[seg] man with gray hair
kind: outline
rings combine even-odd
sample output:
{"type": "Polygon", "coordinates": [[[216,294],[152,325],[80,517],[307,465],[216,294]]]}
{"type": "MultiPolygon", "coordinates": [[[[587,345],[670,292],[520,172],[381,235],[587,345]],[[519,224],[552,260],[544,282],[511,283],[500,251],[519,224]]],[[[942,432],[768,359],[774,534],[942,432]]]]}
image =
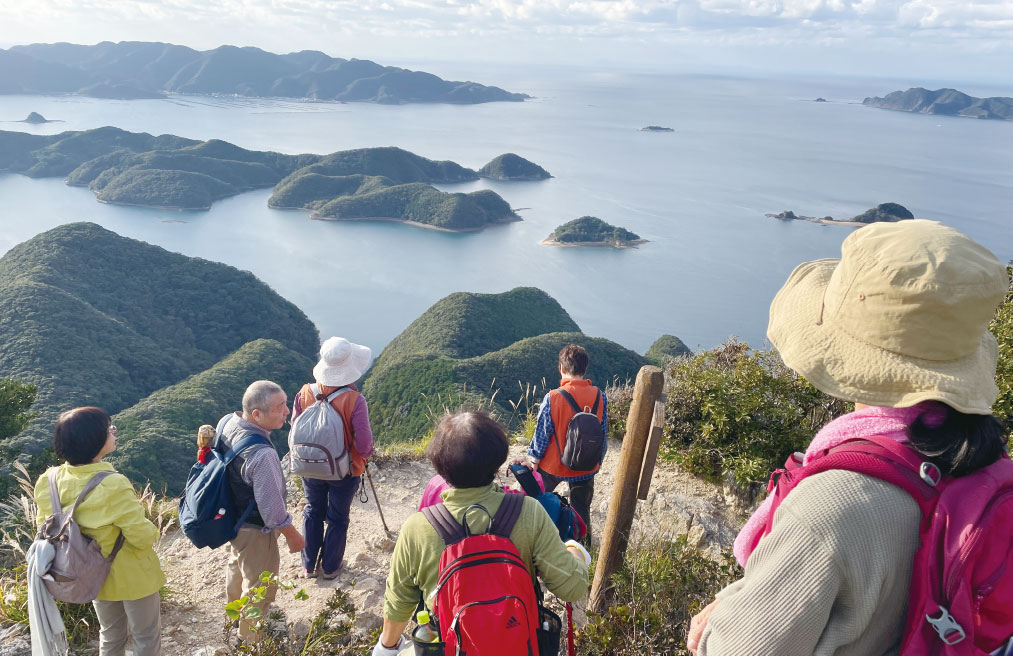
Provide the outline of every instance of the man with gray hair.
{"type": "MultiPolygon", "coordinates": [[[[237,507],[245,509],[252,501],[253,507],[236,536],[230,543],[226,575],[227,601],[236,601],[250,588],[260,585],[260,574],[265,571],[277,574],[280,566],[280,554],[277,541],[278,533],[284,534],[290,552],[296,553],[302,550],[305,544],[303,537],[292,523],[292,516],[286,511],[286,488],[279,458],[270,441],[270,431],[283,427],[289,412],[286,393],[273,381],[261,380],[251,384],[242,397],[242,413],[229,413],[218,422],[217,432],[219,436],[214,448],[224,454],[243,438],[252,435],[264,438],[242,449],[228,467],[228,480],[237,507]]],[[[266,618],[266,606],[275,599],[276,586],[270,585],[264,601],[257,605],[266,618]]],[[[247,622],[243,619],[239,625],[239,636],[247,641],[254,637],[247,622]]]]}

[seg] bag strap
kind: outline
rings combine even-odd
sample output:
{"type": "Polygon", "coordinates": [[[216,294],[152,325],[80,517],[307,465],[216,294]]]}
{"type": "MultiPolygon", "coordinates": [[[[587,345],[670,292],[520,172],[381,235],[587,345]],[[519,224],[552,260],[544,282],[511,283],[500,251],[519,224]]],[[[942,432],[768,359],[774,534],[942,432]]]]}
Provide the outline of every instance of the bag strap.
{"type": "MultiPolygon", "coordinates": [[[[71,505],[67,511],[68,520],[72,518],[77,507],[105,478],[115,473],[111,471],[102,471],[93,475],[86,484],[76,499],[71,505]]],[[[51,493],[55,487],[55,478],[54,473],[50,473],[51,493]]],[[[57,503],[59,503],[59,499],[57,496],[57,503]]]]}
{"type": "Polygon", "coordinates": [[[224,456],[223,461],[226,466],[230,464],[241,452],[251,446],[255,446],[258,442],[266,446],[271,446],[270,442],[262,436],[256,433],[251,432],[246,435],[234,443],[231,448],[224,456]]]}
{"type": "Polygon", "coordinates": [[[510,535],[518,519],[523,507],[524,496],[515,494],[504,494],[504,498],[493,518],[488,532],[493,535],[510,539],[510,535]]]}
{"type": "Polygon", "coordinates": [[[521,486],[526,496],[536,497],[540,496],[542,492],[538,485],[533,472],[525,466],[521,466],[516,469],[511,465],[510,471],[521,486]],[[524,467],[522,471],[520,467],[524,467]]]}
{"type": "Polygon", "coordinates": [[[467,537],[464,530],[463,526],[456,520],[443,503],[439,503],[422,509],[423,514],[436,531],[437,533],[448,547],[459,542],[467,537]]]}
{"type": "Polygon", "coordinates": [[[597,392],[594,403],[591,409],[591,413],[598,417],[598,410],[600,403],[601,397],[601,393],[598,389],[597,392]]]}
{"type": "MultiPolygon", "coordinates": [[[[581,413],[582,411],[581,407],[577,404],[575,399],[569,392],[562,388],[558,388],[556,391],[561,395],[575,413],[581,413]]],[[[595,407],[597,409],[597,399],[595,407]]]]}

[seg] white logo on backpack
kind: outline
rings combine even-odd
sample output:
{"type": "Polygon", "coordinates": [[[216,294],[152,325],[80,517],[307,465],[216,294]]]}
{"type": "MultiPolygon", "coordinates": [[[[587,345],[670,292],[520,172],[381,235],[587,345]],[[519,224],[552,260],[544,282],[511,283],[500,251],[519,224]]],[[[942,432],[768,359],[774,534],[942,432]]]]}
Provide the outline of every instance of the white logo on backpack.
{"type": "Polygon", "coordinates": [[[339,480],[351,475],[351,461],[345,437],[346,433],[344,423],[340,415],[330,403],[340,395],[353,391],[347,387],[342,387],[324,398],[320,398],[320,387],[316,384],[311,384],[311,390],[317,401],[302,411],[293,422],[288,437],[292,474],[310,478],[326,480],[339,480]]]}

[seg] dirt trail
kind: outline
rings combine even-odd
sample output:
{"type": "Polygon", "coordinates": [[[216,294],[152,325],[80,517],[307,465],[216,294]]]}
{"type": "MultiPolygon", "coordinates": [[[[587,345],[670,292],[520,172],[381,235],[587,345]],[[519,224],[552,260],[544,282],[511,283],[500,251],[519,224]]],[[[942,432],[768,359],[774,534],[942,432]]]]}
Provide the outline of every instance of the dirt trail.
{"type": "MultiPolygon", "coordinates": [[[[282,552],[280,578],[295,580],[310,595],[307,601],[295,601],[291,591],[279,591],[275,607],[284,611],[289,622],[308,624],[320,612],[335,587],[345,589],[356,606],[355,631],[362,635],[380,625],[385,581],[394,542],[384,532],[368,482],[368,502],[353,501],[347,547],[341,575],[333,581],[296,579],[301,571],[300,555],[288,553],[283,537],[279,539],[282,552]]],[[[224,581],[226,550],[196,550],[181,533],[168,534],[158,548],[171,593],[163,604],[163,651],[166,656],[215,656],[225,646],[224,581]]],[[[735,528],[742,521],[725,501],[721,489],[660,463],[654,474],[649,499],[638,503],[632,540],[688,534],[691,542],[715,552],[730,548],[735,528]]],[[[416,509],[423,488],[434,473],[428,462],[374,463],[370,469],[388,526],[394,533],[416,509]]],[[[596,482],[591,524],[596,541],[604,524],[621,443],[613,442],[596,482]]],[[[294,485],[290,485],[289,509],[293,512],[297,526],[301,526],[303,501],[294,485]]],[[[509,484],[515,481],[503,469],[498,482],[509,484]]],[[[510,457],[524,453],[523,446],[514,446],[510,457]]]]}

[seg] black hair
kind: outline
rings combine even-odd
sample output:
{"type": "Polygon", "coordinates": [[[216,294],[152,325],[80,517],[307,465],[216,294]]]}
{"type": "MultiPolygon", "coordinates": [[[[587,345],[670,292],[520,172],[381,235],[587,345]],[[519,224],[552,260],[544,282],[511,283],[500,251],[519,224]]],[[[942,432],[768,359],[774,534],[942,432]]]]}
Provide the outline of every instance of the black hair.
{"type": "Polygon", "coordinates": [[[960,412],[945,404],[939,403],[946,413],[941,424],[929,426],[925,420],[925,412],[907,428],[907,436],[913,447],[939,467],[942,472],[957,477],[972,473],[995,462],[1006,449],[1003,424],[992,415],[969,414],[960,412]]]}
{"type": "Polygon", "coordinates": [[[76,408],[62,413],[56,422],[52,444],[53,449],[59,458],[66,460],[72,467],[91,463],[100,452],[107,440],[111,420],[108,414],[99,407],[89,407],[76,408]]]}
{"type": "Polygon", "coordinates": [[[485,486],[492,482],[496,473],[506,460],[508,453],[508,439],[502,426],[487,414],[480,411],[466,412],[445,415],[437,424],[425,453],[437,471],[453,488],[472,488],[485,486]]]}
{"type": "Polygon", "coordinates": [[[587,351],[582,346],[575,344],[568,344],[561,349],[558,356],[558,362],[564,373],[577,376],[585,376],[589,361],[587,351]]]}

